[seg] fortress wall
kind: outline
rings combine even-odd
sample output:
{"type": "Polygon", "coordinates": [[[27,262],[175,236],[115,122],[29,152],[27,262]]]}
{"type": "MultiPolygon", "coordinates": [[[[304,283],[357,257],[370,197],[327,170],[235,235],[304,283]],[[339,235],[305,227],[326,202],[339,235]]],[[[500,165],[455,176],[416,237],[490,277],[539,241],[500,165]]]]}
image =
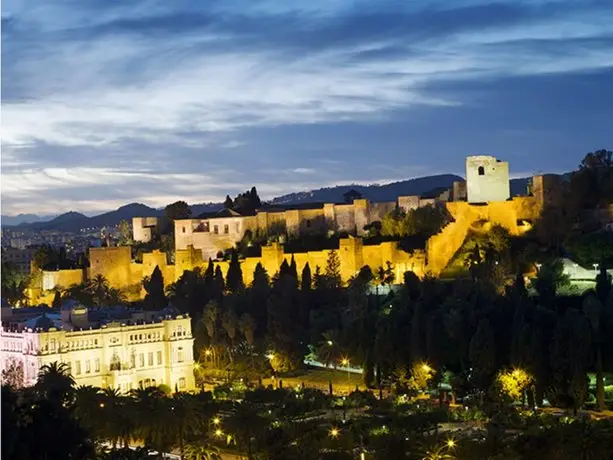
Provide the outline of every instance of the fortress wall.
{"type": "Polygon", "coordinates": [[[379,203],[370,203],[368,221],[367,223],[371,223],[377,221],[381,221],[385,215],[392,211],[396,208],[396,202],[381,202],[379,203]]]}
{"type": "Polygon", "coordinates": [[[356,231],[356,225],[354,208],[354,204],[348,204],[344,205],[334,205],[336,230],[339,231],[344,231],[352,233],[356,231]]]}
{"type": "Polygon", "coordinates": [[[65,270],[49,271],[42,271],[42,287],[43,291],[56,288],[61,289],[65,289],[75,284],[82,284],[86,279],[86,270],[82,269],[63,269],[65,270]]]}
{"type": "Polygon", "coordinates": [[[322,234],[327,232],[328,228],[328,223],[323,209],[313,209],[309,210],[299,210],[299,234],[322,234]]]}
{"type": "Polygon", "coordinates": [[[131,262],[131,249],[128,245],[123,247],[112,247],[90,248],[89,253],[90,268],[88,276],[92,279],[99,274],[103,275],[109,282],[110,286],[115,288],[122,289],[128,286],[131,281],[131,272],[130,268],[131,262]]]}
{"type": "Polygon", "coordinates": [[[420,196],[399,196],[397,201],[398,203],[398,207],[402,208],[406,212],[416,209],[420,206],[420,196]]]}
{"type": "Polygon", "coordinates": [[[370,221],[370,209],[371,205],[368,200],[364,199],[356,199],[353,201],[354,223],[355,227],[354,232],[350,231],[351,234],[361,235],[365,234],[364,226],[366,226],[370,221]]]}

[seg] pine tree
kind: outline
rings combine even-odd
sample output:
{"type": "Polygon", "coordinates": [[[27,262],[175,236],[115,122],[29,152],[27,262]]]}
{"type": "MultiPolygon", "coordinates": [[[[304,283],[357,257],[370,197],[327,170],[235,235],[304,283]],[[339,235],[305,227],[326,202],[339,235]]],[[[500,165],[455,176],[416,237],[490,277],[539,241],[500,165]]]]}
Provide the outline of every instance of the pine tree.
{"type": "Polygon", "coordinates": [[[206,269],[204,274],[205,280],[210,280],[214,279],[215,268],[213,262],[211,258],[209,258],[207,269],[206,269]]]}
{"type": "Polygon", "coordinates": [[[294,256],[292,253],[291,261],[289,267],[289,269],[288,274],[297,279],[298,279],[297,268],[297,267],[294,256]]]}
{"type": "Polygon", "coordinates": [[[340,270],[340,259],[336,250],[329,251],[325,273],[326,283],[330,289],[337,289],[342,287],[342,282],[340,270]]]}
{"type": "Polygon", "coordinates": [[[251,205],[253,209],[257,209],[261,207],[262,205],[261,201],[259,197],[255,186],[251,187],[250,196],[251,205]]]}
{"type": "Polygon", "coordinates": [[[143,284],[146,293],[144,301],[144,307],[149,310],[158,311],[166,307],[166,297],[164,293],[164,285],[163,276],[159,266],[156,266],[151,276],[144,279],[143,284]]]}
{"type": "Polygon", "coordinates": [[[605,305],[606,303],[612,288],[612,282],[611,275],[607,271],[603,262],[601,261],[598,275],[596,277],[596,296],[600,301],[602,305],[605,305]]]}
{"type": "Polygon", "coordinates": [[[232,199],[231,199],[229,195],[227,195],[224,202],[224,208],[227,209],[231,209],[234,207],[234,203],[232,199]]]}
{"type": "Polygon", "coordinates": [[[303,291],[307,291],[311,290],[312,286],[312,280],[310,267],[308,262],[307,262],[304,267],[302,271],[301,278],[301,288],[303,291]]]}
{"type": "Polygon", "coordinates": [[[243,289],[244,285],[242,273],[237,251],[233,250],[232,253],[228,270],[226,277],[226,285],[227,289],[231,292],[237,292],[243,289]]]}
{"type": "Polygon", "coordinates": [[[215,293],[217,298],[221,298],[225,289],[225,284],[223,275],[221,269],[219,265],[217,265],[215,271],[214,279],[215,283],[215,293]]]}

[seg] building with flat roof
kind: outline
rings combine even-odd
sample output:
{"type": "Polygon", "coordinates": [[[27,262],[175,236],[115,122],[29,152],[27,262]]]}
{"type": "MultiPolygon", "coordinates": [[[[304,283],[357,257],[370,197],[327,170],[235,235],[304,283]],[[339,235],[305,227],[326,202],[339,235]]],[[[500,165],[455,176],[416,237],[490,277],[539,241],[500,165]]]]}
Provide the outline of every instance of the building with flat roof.
{"type": "Polygon", "coordinates": [[[193,369],[193,341],[190,317],[165,313],[154,315],[141,312],[133,314],[122,308],[123,314],[100,316],[84,307],[72,306],[60,311],[38,312],[39,316],[16,318],[20,315],[4,315],[0,336],[2,373],[4,378],[9,369],[23,369],[23,386],[29,386],[36,383],[40,369],[44,366],[55,362],[67,364],[77,385],[90,385],[102,388],[115,388],[123,392],[143,386],[168,385],[172,390],[187,391],[195,388],[193,369]]]}

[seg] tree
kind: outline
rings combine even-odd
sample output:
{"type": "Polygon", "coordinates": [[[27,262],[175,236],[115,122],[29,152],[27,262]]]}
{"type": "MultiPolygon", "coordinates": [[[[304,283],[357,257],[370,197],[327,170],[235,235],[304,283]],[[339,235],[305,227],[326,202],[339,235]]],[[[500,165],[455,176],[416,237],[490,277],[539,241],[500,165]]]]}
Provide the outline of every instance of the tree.
{"type": "Polygon", "coordinates": [[[238,254],[236,250],[233,249],[226,277],[226,286],[229,291],[234,293],[239,291],[243,289],[244,285],[241,267],[238,258],[238,254]]]}
{"type": "Polygon", "coordinates": [[[333,250],[329,252],[326,265],[325,274],[326,284],[329,289],[339,289],[342,285],[340,259],[336,250],[333,250]]]}
{"type": "Polygon", "coordinates": [[[145,277],[142,283],[146,293],[144,301],[144,307],[149,310],[155,311],[159,311],[165,308],[167,304],[166,297],[164,291],[164,286],[163,275],[158,265],[157,264],[150,277],[145,277]]]}
{"type": "Polygon", "coordinates": [[[564,274],[564,267],[562,261],[559,259],[553,259],[542,264],[538,270],[536,279],[534,285],[536,290],[539,295],[539,300],[545,305],[550,306],[557,293],[558,289],[569,284],[569,279],[568,275],[564,274]]]}
{"type": "Polygon", "coordinates": [[[22,388],[24,384],[24,375],[23,362],[14,358],[9,358],[6,363],[5,367],[2,371],[2,385],[7,385],[16,390],[22,388]]]}
{"type": "Polygon", "coordinates": [[[387,261],[384,268],[382,265],[377,271],[377,284],[381,286],[391,285],[393,283],[395,275],[394,274],[394,268],[391,262],[387,261]]]}
{"type": "Polygon", "coordinates": [[[224,279],[223,274],[219,265],[217,265],[215,269],[214,280],[215,294],[215,298],[221,298],[225,289],[225,283],[224,279]]]}
{"type": "Polygon", "coordinates": [[[234,203],[230,196],[228,195],[227,194],[224,203],[224,208],[227,209],[231,209],[234,207],[234,203]]]}
{"type": "MultiPolygon", "coordinates": [[[[585,316],[588,320],[590,325],[593,351],[593,360],[596,372],[596,395],[597,407],[599,411],[605,410],[605,396],[604,385],[603,362],[602,352],[604,340],[607,335],[605,331],[606,324],[604,308],[599,298],[592,296],[587,296],[583,303],[583,311],[585,316]]],[[[601,286],[601,295],[605,288],[601,286]]],[[[598,291],[598,281],[597,283],[597,293],[598,291]]],[[[610,284],[610,276],[608,281],[610,284]]]]}
{"type": "Polygon", "coordinates": [[[245,339],[250,346],[254,345],[255,341],[254,336],[255,338],[256,323],[252,315],[248,313],[244,313],[239,320],[238,326],[245,339]]]}
{"type": "Polygon", "coordinates": [[[596,295],[603,306],[609,297],[612,289],[612,278],[610,274],[606,270],[604,262],[601,261],[599,268],[599,272],[596,278],[596,295]]]}
{"type": "Polygon", "coordinates": [[[41,367],[35,387],[35,391],[43,398],[59,406],[71,400],[74,390],[74,380],[70,373],[70,369],[66,363],[52,362],[41,367]]]}
{"type": "Polygon", "coordinates": [[[118,245],[123,246],[128,246],[133,244],[134,242],[132,238],[132,230],[130,224],[124,219],[119,222],[119,236],[118,245]]]}
{"type": "Polygon", "coordinates": [[[198,442],[194,443],[187,444],[185,448],[185,460],[221,460],[222,458],[219,450],[216,446],[205,439],[200,439],[198,442]]]}
{"type": "Polygon", "coordinates": [[[476,386],[480,390],[482,395],[488,388],[492,381],[492,378],[496,368],[496,354],[494,334],[488,319],[482,319],[479,323],[476,332],[470,341],[469,348],[469,357],[476,386]]]}
{"type": "Polygon", "coordinates": [[[173,203],[166,206],[165,211],[165,217],[171,222],[182,219],[188,219],[191,215],[191,210],[185,201],[178,201],[173,203]]]}
{"type": "Polygon", "coordinates": [[[307,262],[304,267],[302,271],[301,277],[301,281],[300,286],[303,291],[309,291],[312,287],[312,279],[310,267],[308,262],[307,262]]]}

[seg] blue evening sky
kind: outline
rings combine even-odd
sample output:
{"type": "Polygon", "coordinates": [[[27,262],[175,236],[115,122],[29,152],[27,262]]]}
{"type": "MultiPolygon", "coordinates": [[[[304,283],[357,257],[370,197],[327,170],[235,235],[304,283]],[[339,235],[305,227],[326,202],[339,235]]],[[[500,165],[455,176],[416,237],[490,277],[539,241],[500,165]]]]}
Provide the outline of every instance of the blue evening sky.
{"type": "Polygon", "coordinates": [[[463,173],[464,157],[470,154],[490,154],[509,161],[513,176],[575,169],[585,153],[600,148],[613,148],[613,1],[609,0],[446,0],[201,0],[4,0],[2,15],[2,213],[109,210],[134,200],[158,207],[181,198],[191,203],[218,200],[256,184],[263,198],[339,183],[378,183],[440,173],[463,173]]]}

